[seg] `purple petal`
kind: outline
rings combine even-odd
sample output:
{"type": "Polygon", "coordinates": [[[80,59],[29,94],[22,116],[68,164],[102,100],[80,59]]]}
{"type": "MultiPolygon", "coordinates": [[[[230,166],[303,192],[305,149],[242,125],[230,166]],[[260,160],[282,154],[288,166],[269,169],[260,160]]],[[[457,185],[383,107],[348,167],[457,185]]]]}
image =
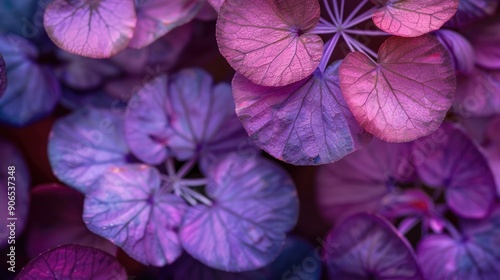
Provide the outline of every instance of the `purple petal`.
{"type": "Polygon", "coordinates": [[[410,189],[395,193],[394,193],[386,197],[382,203],[382,207],[378,212],[385,217],[392,219],[393,218],[415,215],[430,216],[434,211],[434,204],[431,198],[423,191],[419,189],[410,189]]]}
{"type": "Polygon", "coordinates": [[[219,13],[220,11],[221,7],[225,0],[207,0],[210,5],[219,13]]]}
{"type": "Polygon", "coordinates": [[[233,88],[236,105],[236,112],[254,143],[278,159],[297,165],[315,165],[329,163],[336,161],[348,154],[364,147],[372,137],[360,127],[345,103],[339,87],[338,68],[341,62],[336,62],[323,73],[318,70],[309,79],[282,87],[266,87],[255,84],[241,75],[236,74],[233,80],[233,88]]]}
{"type": "Polygon", "coordinates": [[[208,162],[223,154],[237,150],[243,144],[248,142],[246,134],[234,112],[234,105],[230,85],[222,83],[214,86],[211,76],[201,69],[186,69],[170,77],[160,76],[144,86],[129,103],[125,121],[126,137],[129,144],[135,155],[142,160],[151,164],[158,164],[165,160],[168,155],[174,155],[177,159],[184,161],[200,155],[202,162],[208,162]]]}
{"type": "Polygon", "coordinates": [[[463,131],[449,124],[445,123],[440,129],[433,134],[415,141],[413,145],[412,152],[420,179],[425,183],[433,187],[445,189],[445,197],[447,205],[457,214],[466,218],[481,218],[487,215],[493,205],[496,192],[495,182],[491,171],[485,158],[475,145],[463,131]]]}
{"type": "Polygon", "coordinates": [[[459,4],[459,0],[428,0],[424,1],[418,0],[372,0],[381,6],[374,12],[372,19],[376,26],[385,31],[391,34],[406,37],[415,37],[437,30],[455,15],[459,4]]]}
{"type": "Polygon", "coordinates": [[[26,265],[16,278],[18,280],[59,279],[127,279],[127,274],[124,267],[121,266],[117,259],[105,252],[95,248],[84,246],[71,244],[57,247],[43,253],[26,265]]]}
{"type": "Polygon", "coordinates": [[[2,171],[0,174],[0,191],[3,193],[0,197],[0,202],[3,206],[0,211],[0,217],[6,224],[0,228],[0,248],[12,243],[15,238],[20,236],[24,229],[28,214],[30,203],[29,190],[31,181],[28,167],[21,153],[16,146],[0,137],[0,167],[2,171]],[[15,230],[12,234],[8,226],[12,221],[15,225],[15,230]],[[16,205],[12,205],[8,201],[14,201],[16,205]],[[8,168],[12,166],[14,169],[12,171],[8,168]],[[10,204],[14,209],[9,209],[10,204]],[[15,220],[10,220],[10,218],[15,218],[15,220]]]}
{"type": "Polygon", "coordinates": [[[356,118],[363,128],[377,137],[390,142],[407,142],[429,134],[439,127],[452,103],[456,87],[456,81],[455,72],[448,52],[435,37],[428,35],[415,38],[408,38],[392,37],[386,40],[379,50],[378,62],[375,62],[363,53],[355,52],[348,54],[340,67],[340,84],[345,100],[356,118]]]}
{"type": "Polygon", "coordinates": [[[83,56],[95,58],[107,58],[117,53],[127,47],[134,33],[134,29],[136,25],[136,17],[133,0],[76,0],[72,1],[60,0],[54,0],[45,8],[44,19],[44,27],[52,41],[59,47],[64,50],[71,53],[83,56]]]}
{"type": "Polygon", "coordinates": [[[382,279],[415,280],[422,279],[413,251],[409,244],[396,230],[393,226],[383,218],[373,215],[364,213],[352,216],[346,219],[333,231],[328,235],[325,249],[326,265],[329,273],[330,279],[347,279],[351,280],[360,279],[382,279]]]}
{"type": "Polygon", "coordinates": [[[303,79],[311,75],[318,65],[321,59],[323,50],[323,42],[319,36],[308,32],[317,24],[320,14],[320,7],[317,0],[296,0],[280,1],[258,0],[253,1],[239,0],[226,0],[221,7],[217,24],[217,39],[220,51],[234,69],[254,83],[265,86],[284,86],[303,79]]]}
{"type": "Polygon", "coordinates": [[[173,29],[190,21],[196,16],[202,5],[202,0],[177,0],[173,1],[157,0],[135,0],[135,3],[137,15],[137,22],[135,31],[132,39],[129,44],[129,47],[140,49],[150,44],[160,37],[168,33],[173,29]]]}
{"type": "Polygon", "coordinates": [[[316,179],[316,195],[320,212],[330,224],[334,224],[352,214],[367,211],[373,211],[377,210],[385,196],[391,193],[398,182],[405,183],[414,181],[414,169],[410,161],[410,145],[406,143],[400,144],[388,143],[375,138],[363,149],[353,153],[332,164],[321,166],[318,171],[316,179]]]}
{"type": "Polygon", "coordinates": [[[6,67],[5,62],[2,55],[0,53],[0,97],[2,96],[5,91],[7,87],[7,71],[6,67]]]}
{"type": "Polygon", "coordinates": [[[218,11],[216,11],[212,5],[208,2],[203,0],[203,4],[196,17],[196,19],[203,21],[212,21],[217,19],[218,15],[218,11]]]}
{"type": "Polygon", "coordinates": [[[287,232],[294,227],[298,216],[298,201],[294,185],[289,175],[280,167],[269,161],[258,157],[246,157],[235,153],[225,157],[211,167],[207,193],[213,202],[211,206],[200,205],[190,208],[186,214],[180,230],[180,236],[183,247],[191,255],[203,263],[214,268],[227,271],[242,271],[260,268],[268,264],[277,257],[284,244],[287,232]]]}
{"type": "Polygon", "coordinates": [[[494,15],[498,5],[498,0],[460,0],[459,3],[457,13],[444,26],[454,28],[463,27],[477,21],[494,15]]]}
{"type": "Polygon", "coordinates": [[[31,194],[30,226],[27,237],[27,252],[30,257],[34,258],[48,249],[61,245],[68,244],[76,244],[98,248],[113,255],[117,254],[117,247],[108,241],[90,232],[85,225],[82,219],[84,196],[75,190],[58,184],[48,184],[35,187],[31,194]]]}
{"type": "Polygon", "coordinates": [[[127,163],[129,151],[124,138],[122,120],[119,114],[105,109],[83,109],[61,119],[55,123],[49,136],[48,153],[51,166],[54,173],[60,180],[72,187],[84,193],[111,167],[116,167],[121,166],[127,163]]]}
{"type": "Polygon", "coordinates": [[[457,32],[449,30],[444,29],[442,30],[437,30],[434,34],[439,40],[446,48],[450,54],[455,69],[458,73],[467,74],[465,75],[471,74],[474,70],[476,61],[475,58],[474,50],[470,42],[457,32]]]}
{"type": "Polygon", "coordinates": [[[486,68],[496,69],[500,69],[500,20],[496,19],[485,22],[487,23],[475,26],[467,31],[466,32],[474,48],[476,55],[476,60],[477,64],[486,68]]]}
{"type": "Polygon", "coordinates": [[[0,35],[0,52],[3,56],[7,69],[7,78],[9,81],[9,85],[0,100],[0,120],[11,125],[22,126],[33,122],[51,113],[58,101],[61,93],[61,88],[52,70],[48,67],[37,64],[37,60],[39,57],[38,49],[31,43],[24,38],[11,34],[9,35],[0,35]]]}
{"type": "Polygon", "coordinates": [[[474,71],[469,76],[459,76],[457,84],[457,91],[454,102],[454,110],[460,115],[464,117],[485,117],[500,113],[500,96],[498,93],[500,90],[500,70],[489,70],[479,67],[475,67],[474,71]]]}
{"type": "Polygon", "coordinates": [[[99,180],[98,185],[87,193],[85,198],[83,219],[91,231],[109,240],[121,248],[129,255],[136,260],[147,265],[161,266],[174,261],[179,257],[182,251],[177,233],[177,229],[187,208],[185,201],[181,198],[164,192],[161,188],[160,174],[155,168],[137,164],[116,168],[112,168],[99,180]]]}

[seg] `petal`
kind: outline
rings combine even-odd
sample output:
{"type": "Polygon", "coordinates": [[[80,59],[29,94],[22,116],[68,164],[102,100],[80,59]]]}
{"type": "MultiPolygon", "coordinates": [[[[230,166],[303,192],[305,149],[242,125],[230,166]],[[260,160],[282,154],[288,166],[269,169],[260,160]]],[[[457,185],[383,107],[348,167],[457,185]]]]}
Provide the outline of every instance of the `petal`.
{"type": "Polygon", "coordinates": [[[497,8],[498,4],[498,0],[460,0],[459,2],[458,9],[454,17],[449,20],[445,25],[447,27],[457,28],[458,27],[463,27],[470,24],[482,19],[492,16],[495,12],[497,8]]]}
{"type": "Polygon", "coordinates": [[[2,96],[5,91],[7,87],[7,71],[6,67],[5,62],[0,52],[0,97],[2,96]]]}
{"type": "Polygon", "coordinates": [[[43,253],[26,265],[16,278],[20,280],[44,279],[127,279],[127,274],[124,267],[112,256],[107,253],[96,248],[72,244],[57,247],[43,253]]]}
{"type": "Polygon", "coordinates": [[[70,115],[60,119],[55,123],[49,137],[48,151],[50,163],[54,173],[60,180],[81,192],[86,193],[110,167],[118,167],[127,164],[128,160],[129,151],[123,136],[123,127],[120,115],[108,110],[102,109],[83,109],[70,115]]]}
{"type": "Polygon", "coordinates": [[[455,15],[459,4],[459,0],[428,0],[424,1],[418,0],[374,0],[374,2],[380,5],[374,13],[372,18],[375,25],[384,31],[394,35],[405,37],[415,37],[437,30],[455,15]]]}
{"type": "Polygon", "coordinates": [[[486,68],[495,69],[499,70],[500,66],[500,20],[494,19],[481,24],[471,28],[465,32],[474,47],[476,59],[477,64],[486,68]]]}
{"type": "Polygon", "coordinates": [[[182,198],[166,193],[161,190],[160,174],[155,168],[139,164],[109,169],[99,182],[97,186],[87,193],[85,197],[83,218],[89,229],[93,232],[109,240],[121,248],[134,259],[146,265],[161,266],[174,261],[179,257],[182,251],[177,233],[177,229],[187,208],[187,204],[182,198]]]}
{"type": "Polygon", "coordinates": [[[294,185],[289,175],[280,167],[269,161],[258,157],[247,157],[234,153],[223,158],[216,164],[212,166],[206,192],[213,201],[211,206],[200,205],[190,208],[186,214],[180,230],[180,236],[183,247],[192,256],[208,266],[225,271],[242,271],[260,268],[270,263],[277,257],[285,242],[286,233],[294,227],[297,221],[298,213],[298,201],[294,185]]]}
{"type": "Polygon", "coordinates": [[[372,137],[360,127],[345,103],[339,87],[338,68],[341,62],[336,62],[323,73],[318,70],[309,79],[283,87],[267,87],[256,85],[238,73],[233,80],[233,88],[236,105],[236,112],[254,143],[278,159],[297,165],[315,165],[329,163],[336,161],[348,154],[364,147],[372,137]]]}
{"type": "Polygon", "coordinates": [[[44,19],[44,26],[47,33],[51,39],[57,46],[66,51],[78,55],[95,58],[105,58],[110,57],[127,47],[133,35],[136,24],[136,16],[133,1],[111,0],[77,0],[73,1],[59,0],[54,0],[45,8],[44,19]]]}
{"type": "Polygon", "coordinates": [[[377,137],[390,142],[407,142],[429,134],[439,127],[452,103],[456,87],[456,78],[450,56],[446,50],[435,37],[427,35],[415,38],[392,37],[386,40],[379,50],[379,60],[375,62],[361,52],[354,52],[347,55],[340,68],[340,84],[345,100],[356,118],[363,128],[377,137]]]}
{"type": "Polygon", "coordinates": [[[422,279],[413,251],[409,244],[396,230],[391,224],[384,219],[374,215],[362,213],[349,217],[330,233],[327,238],[327,244],[325,250],[326,265],[331,279],[386,279],[413,280],[422,279]]]}
{"type": "Polygon", "coordinates": [[[467,74],[471,74],[474,70],[476,61],[475,58],[474,50],[471,44],[468,40],[458,33],[454,31],[444,29],[442,30],[437,30],[434,34],[439,40],[446,48],[450,54],[455,69],[458,73],[467,74]]]}
{"type": "Polygon", "coordinates": [[[457,80],[457,91],[454,102],[454,111],[464,117],[485,117],[494,115],[500,113],[500,85],[500,70],[489,70],[479,67],[475,67],[474,71],[469,76],[459,76],[457,80]]]}
{"type": "Polygon", "coordinates": [[[235,70],[256,84],[267,86],[284,86],[303,79],[311,75],[318,65],[321,59],[323,50],[323,42],[318,35],[308,33],[318,22],[320,14],[320,7],[317,0],[292,0],[282,1],[260,0],[253,1],[239,0],[226,0],[221,7],[217,24],[217,40],[220,52],[235,70]]]}

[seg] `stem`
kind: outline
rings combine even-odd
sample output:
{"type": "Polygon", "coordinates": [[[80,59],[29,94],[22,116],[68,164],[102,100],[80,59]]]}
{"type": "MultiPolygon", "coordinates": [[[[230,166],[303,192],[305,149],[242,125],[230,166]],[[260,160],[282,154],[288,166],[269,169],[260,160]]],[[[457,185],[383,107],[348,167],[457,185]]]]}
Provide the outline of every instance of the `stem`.
{"type": "Polygon", "coordinates": [[[342,19],[341,19],[339,11],[338,0],[333,0],[333,5],[336,18],[338,23],[341,24],[342,24],[342,19]]]}
{"type": "Polygon", "coordinates": [[[373,13],[375,9],[370,9],[358,17],[357,17],[348,23],[346,23],[345,28],[347,29],[352,27],[356,25],[372,18],[373,13]]]}
{"type": "Polygon", "coordinates": [[[343,35],[345,35],[344,40],[346,36],[347,37],[348,37],[351,43],[352,44],[353,44],[358,51],[363,52],[366,56],[371,55],[373,58],[378,59],[378,54],[377,54],[372,50],[352,37],[346,34],[343,35]]]}
{"type": "Polygon", "coordinates": [[[176,174],[175,169],[175,165],[173,159],[169,157],[168,159],[167,157],[166,164],[167,174],[171,176],[177,175],[176,174]]]}
{"type": "Polygon", "coordinates": [[[191,170],[193,168],[197,161],[197,159],[196,157],[191,159],[182,166],[179,170],[177,174],[178,178],[182,178],[186,176],[191,170]]]}
{"type": "Polygon", "coordinates": [[[357,6],[348,17],[344,22],[345,24],[349,24],[350,22],[356,15],[360,10],[368,1],[369,0],[363,0],[362,2],[357,5],[357,6]]]}
{"type": "Polygon", "coordinates": [[[184,186],[191,186],[193,187],[198,186],[202,186],[207,184],[208,180],[204,178],[199,178],[201,179],[182,179],[180,183],[184,186]]]}
{"type": "Polygon", "coordinates": [[[319,23],[311,32],[311,33],[318,34],[330,34],[338,32],[335,26],[322,23],[319,23]]]}
{"type": "Polygon", "coordinates": [[[337,44],[340,37],[340,33],[336,33],[333,38],[328,41],[325,47],[325,51],[324,52],[323,57],[318,67],[321,71],[323,73],[326,68],[326,67],[337,44]]]}
{"type": "Polygon", "coordinates": [[[201,194],[189,188],[183,188],[183,191],[187,194],[189,194],[190,198],[195,199],[199,201],[208,206],[212,206],[212,202],[207,198],[201,194]]]}
{"type": "Polygon", "coordinates": [[[345,33],[342,33],[344,41],[345,41],[349,48],[351,52],[355,52],[356,50],[351,43],[351,42],[348,36],[345,36],[345,33]]]}
{"type": "Polygon", "coordinates": [[[344,31],[345,33],[358,35],[375,36],[389,36],[390,34],[380,30],[359,30],[349,29],[344,31]]]}
{"type": "Polygon", "coordinates": [[[335,25],[338,26],[339,24],[339,23],[335,17],[328,2],[328,0],[323,0],[323,2],[328,14],[335,25]]]}
{"type": "Polygon", "coordinates": [[[339,19],[342,23],[344,17],[345,1],[346,0],[341,0],[340,13],[340,17],[339,19]]]}

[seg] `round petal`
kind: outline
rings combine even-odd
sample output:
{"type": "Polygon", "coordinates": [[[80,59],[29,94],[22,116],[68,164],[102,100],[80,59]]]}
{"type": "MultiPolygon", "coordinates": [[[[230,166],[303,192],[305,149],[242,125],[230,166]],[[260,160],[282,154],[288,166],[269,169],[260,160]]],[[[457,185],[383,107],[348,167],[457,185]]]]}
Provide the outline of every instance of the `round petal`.
{"type": "Polygon", "coordinates": [[[220,52],[235,70],[256,84],[267,86],[284,86],[303,79],[311,75],[318,65],[321,59],[323,50],[323,42],[319,36],[308,32],[317,24],[320,14],[320,6],[317,0],[290,0],[284,1],[262,0],[249,1],[245,0],[226,0],[222,5],[219,15],[216,34],[220,52]]]}
{"type": "Polygon", "coordinates": [[[434,34],[439,40],[446,48],[450,54],[455,69],[458,73],[467,74],[471,74],[474,70],[476,61],[475,58],[474,50],[471,44],[468,40],[458,33],[454,31],[444,29],[442,30],[437,30],[434,34]]]}
{"type": "Polygon", "coordinates": [[[340,85],[345,99],[353,114],[364,129],[383,140],[391,142],[408,142],[429,134],[439,127],[452,103],[456,87],[456,78],[452,63],[448,52],[434,36],[426,35],[415,38],[392,37],[386,40],[379,50],[378,62],[375,62],[363,53],[355,52],[348,54],[340,68],[340,85]]]}
{"type": "Polygon", "coordinates": [[[0,52],[3,56],[7,69],[7,77],[9,84],[4,94],[0,99],[0,121],[13,125],[20,126],[26,125],[48,115],[55,107],[59,99],[61,92],[60,86],[53,72],[49,67],[40,65],[36,62],[39,55],[37,48],[27,40],[16,35],[11,34],[7,35],[0,35],[0,52]]]}
{"type": "Polygon", "coordinates": [[[375,279],[422,280],[421,274],[412,249],[409,244],[397,231],[391,224],[384,219],[374,215],[362,213],[349,217],[330,233],[327,238],[327,243],[325,250],[326,265],[331,279],[375,279]]]}
{"type": "Polygon", "coordinates": [[[485,158],[475,145],[463,131],[449,124],[444,124],[441,128],[432,135],[419,139],[413,143],[412,152],[420,179],[428,185],[438,188],[444,188],[446,203],[456,214],[466,218],[483,218],[490,212],[494,202],[496,191],[496,185],[491,171],[485,158]]]}
{"type": "Polygon", "coordinates": [[[117,167],[127,164],[128,160],[129,151],[124,138],[122,120],[119,114],[103,109],[91,109],[85,108],[60,119],[55,123],[49,136],[48,153],[51,166],[54,173],[60,180],[72,187],[84,193],[97,182],[100,177],[111,167],[117,167]]]}
{"type": "Polygon", "coordinates": [[[136,17],[133,0],[76,0],[72,1],[60,0],[54,0],[45,8],[44,19],[44,27],[51,40],[59,47],[68,52],[79,55],[94,58],[107,58],[126,48],[132,38],[136,24],[136,17]]]}
{"type": "Polygon", "coordinates": [[[459,0],[372,0],[380,6],[375,11],[372,18],[375,25],[384,31],[394,35],[405,37],[416,37],[439,29],[450,19],[455,15],[459,4],[459,0]]]}
{"type": "Polygon", "coordinates": [[[272,262],[278,255],[284,244],[287,232],[295,226],[298,216],[298,203],[297,196],[293,182],[289,175],[280,167],[269,161],[258,157],[246,157],[235,153],[225,157],[212,167],[207,188],[208,197],[213,200],[212,205],[198,205],[189,209],[180,228],[180,236],[183,247],[192,256],[208,266],[225,271],[242,271],[260,268],[272,262]]]}
{"type": "Polygon", "coordinates": [[[127,279],[127,274],[124,267],[112,256],[107,253],[96,248],[72,244],[57,247],[43,253],[26,265],[15,279],[21,280],[60,279],[73,279],[77,280],[92,279],[114,279],[123,280],[127,279]]]}
{"type": "Polygon", "coordinates": [[[160,174],[155,168],[138,164],[116,168],[112,168],[99,180],[98,185],[87,193],[84,204],[83,220],[91,231],[109,240],[121,248],[134,259],[146,265],[162,266],[176,260],[182,252],[177,231],[187,206],[182,198],[167,193],[161,189],[161,183],[160,174]]]}
{"type": "Polygon", "coordinates": [[[345,103],[339,86],[338,69],[340,62],[336,62],[323,73],[318,70],[309,79],[283,87],[267,87],[256,85],[238,73],[233,80],[233,88],[236,106],[236,113],[242,122],[250,137],[255,144],[275,157],[294,165],[316,165],[330,163],[338,160],[350,153],[364,147],[371,138],[359,125],[345,103]]]}
{"type": "Polygon", "coordinates": [[[156,0],[135,0],[135,4],[137,16],[137,22],[134,34],[128,46],[136,49],[142,48],[150,44],[160,37],[168,33],[173,29],[190,21],[194,18],[202,6],[202,0],[178,0],[174,1],[156,0]]]}
{"type": "Polygon", "coordinates": [[[30,202],[29,190],[30,186],[30,174],[26,163],[21,153],[16,146],[2,138],[0,138],[0,189],[2,193],[0,197],[0,202],[2,206],[0,210],[0,217],[6,224],[0,228],[0,249],[11,243],[13,239],[20,236],[24,229],[27,219],[30,202]],[[11,223],[15,224],[15,231],[11,232],[11,228],[7,226],[11,223]],[[14,209],[9,209],[10,205],[14,209]],[[12,200],[15,204],[12,206],[12,200]]]}

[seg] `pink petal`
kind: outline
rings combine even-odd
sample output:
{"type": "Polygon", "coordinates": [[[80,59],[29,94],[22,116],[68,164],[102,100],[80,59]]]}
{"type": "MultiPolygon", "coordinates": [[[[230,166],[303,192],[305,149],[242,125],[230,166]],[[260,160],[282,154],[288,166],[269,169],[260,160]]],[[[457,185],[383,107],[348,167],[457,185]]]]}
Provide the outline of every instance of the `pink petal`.
{"type": "Polygon", "coordinates": [[[392,34],[404,37],[415,37],[437,30],[453,17],[458,8],[459,0],[375,0],[380,6],[374,13],[372,18],[374,23],[382,30],[392,34]]]}
{"type": "Polygon", "coordinates": [[[345,99],[350,109],[363,128],[377,137],[390,142],[402,142],[411,141],[431,133],[439,127],[452,103],[456,87],[456,77],[448,51],[443,47],[435,37],[428,35],[415,38],[390,37],[380,48],[378,63],[372,60],[362,53],[358,52],[349,53],[340,68],[340,84],[345,99]]]}
{"type": "Polygon", "coordinates": [[[132,37],[136,23],[136,18],[133,0],[78,0],[72,1],[58,0],[54,0],[47,6],[44,16],[44,25],[47,32],[52,41],[59,47],[68,52],[79,55],[95,58],[107,58],[117,53],[126,47],[132,37]]]}
{"type": "Polygon", "coordinates": [[[308,33],[318,22],[320,13],[320,7],[317,0],[296,0],[282,1],[260,0],[251,1],[243,0],[226,0],[221,8],[217,25],[217,39],[220,51],[234,69],[254,83],[266,86],[284,86],[303,79],[312,74],[321,60],[323,49],[323,43],[320,37],[314,34],[308,33]]]}

